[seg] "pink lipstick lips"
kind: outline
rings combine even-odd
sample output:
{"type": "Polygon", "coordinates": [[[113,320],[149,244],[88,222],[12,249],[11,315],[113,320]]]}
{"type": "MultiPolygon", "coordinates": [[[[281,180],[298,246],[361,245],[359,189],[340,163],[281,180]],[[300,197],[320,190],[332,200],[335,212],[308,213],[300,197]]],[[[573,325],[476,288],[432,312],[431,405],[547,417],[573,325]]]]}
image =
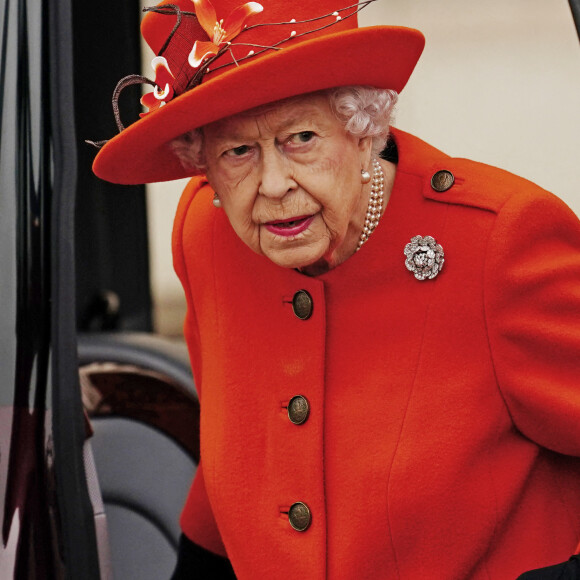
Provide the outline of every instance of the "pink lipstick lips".
{"type": "Polygon", "coordinates": [[[269,222],[264,224],[268,231],[274,234],[287,237],[294,236],[306,230],[314,219],[314,215],[308,215],[306,216],[293,217],[286,220],[275,221],[269,222]]]}

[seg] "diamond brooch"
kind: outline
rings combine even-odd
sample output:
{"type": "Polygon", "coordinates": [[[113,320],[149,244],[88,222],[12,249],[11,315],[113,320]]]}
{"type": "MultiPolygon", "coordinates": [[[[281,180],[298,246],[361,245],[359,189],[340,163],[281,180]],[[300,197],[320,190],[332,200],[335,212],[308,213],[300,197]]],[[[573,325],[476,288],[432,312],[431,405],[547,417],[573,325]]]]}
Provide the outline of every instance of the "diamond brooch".
{"type": "Polygon", "coordinates": [[[406,257],[405,265],[409,271],[413,273],[416,279],[420,280],[433,279],[440,273],[444,263],[444,252],[442,246],[438,244],[432,236],[416,236],[405,246],[404,253],[406,257]]]}

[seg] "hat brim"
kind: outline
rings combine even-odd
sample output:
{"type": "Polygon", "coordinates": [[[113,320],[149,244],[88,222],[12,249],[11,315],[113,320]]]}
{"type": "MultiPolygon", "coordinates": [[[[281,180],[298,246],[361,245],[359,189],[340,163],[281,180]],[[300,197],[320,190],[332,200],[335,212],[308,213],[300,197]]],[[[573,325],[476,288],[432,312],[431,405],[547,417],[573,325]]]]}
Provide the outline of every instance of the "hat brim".
{"type": "Polygon", "coordinates": [[[172,180],[190,176],[192,172],[185,169],[168,145],[170,141],[189,131],[215,121],[267,103],[302,94],[339,86],[365,85],[402,91],[424,48],[424,37],[419,31],[403,27],[377,26],[350,30],[325,36],[254,59],[239,67],[233,67],[218,76],[210,78],[194,89],[184,93],[156,111],[138,120],[105,144],[94,161],[93,170],[98,177],[111,182],[123,184],[138,184],[172,180]]]}

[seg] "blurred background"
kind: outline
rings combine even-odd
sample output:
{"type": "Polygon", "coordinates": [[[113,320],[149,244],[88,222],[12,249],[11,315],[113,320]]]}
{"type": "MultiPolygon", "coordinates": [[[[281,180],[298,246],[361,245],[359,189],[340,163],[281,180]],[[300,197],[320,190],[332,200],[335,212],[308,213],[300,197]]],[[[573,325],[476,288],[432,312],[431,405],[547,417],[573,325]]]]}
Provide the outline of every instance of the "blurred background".
{"type": "MultiPolygon", "coordinates": [[[[465,157],[497,166],[532,180],[560,197],[580,216],[579,160],[580,144],[580,48],[568,0],[441,0],[377,0],[359,14],[360,25],[391,24],[419,28],[426,37],[425,51],[399,102],[395,125],[418,136],[452,156],[465,157]]],[[[150,185],[146,187],[146,210],[149,238],[148,266],[150,273],[151,326],[156,332],[169,336],[180,336],[185,309],[182,290],[172,268],[170,244],[172,222],[178,200],[185,181],[150,185]]],[[[151,78],[150,61],[154,55],[142,46],[142,73],[151,78]]]]}

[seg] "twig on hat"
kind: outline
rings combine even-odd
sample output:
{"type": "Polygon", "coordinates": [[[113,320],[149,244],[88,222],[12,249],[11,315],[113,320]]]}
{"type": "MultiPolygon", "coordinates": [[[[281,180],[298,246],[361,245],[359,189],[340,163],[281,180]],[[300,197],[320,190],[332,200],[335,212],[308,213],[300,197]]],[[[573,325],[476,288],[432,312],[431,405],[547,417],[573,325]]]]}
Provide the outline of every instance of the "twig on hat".
{"type": "Polygon", "coordinates": [[[125,128],[122,122],[121,122],[118,102],[121,92],[128,86],[139,84],[149,84],[155,87],[157,86],[155,82],[141,75],[130,75],[125,77],[118,82],[113,93],[113,110],[118,130],[122,132],[125,128]]]}
{"type": "MultiPolygon", "coordinates": [[[[269,50],[281,50],[279,46],[290,40],[302,37],[325,29],[335,24],[340,20],[345,20],[355,15],[370,4],[377,0],[366,0],[366,1],[343,8],[331,13],[305,20],[297,21],[293,19],[287,22],[269,23],[261,23],[245,27],[242,32],[265,26],[275,26],[307,23],[334,16],[338,17],[334,21],[314,29],[297,34],[295,31],[289,36],[270,46],[258,45],[247,43],[232,42],[230,46],[251,46],[264,48],[256,52],[251,51],[251,53],[234,61],[238,67],[240,62],[268,51],[269,50]],[[339,13],[356,7],[356,10],[344,16],[340,16],[339,13]]],[[[198,85],[202,81],[197,79],[199,73],[196,73],[187,86],[186,91],[198,85]]],[[[207,72],[209,65],[220,57],[223,52],[217,54],[206,62],[204,67],[203,74],[207,72]]],[[[231,63],[225,63],[211,69],[212,72],[231,65],[231,63]]]]}
{"type": "MultiPolygon", "coordinates": [[[[239,68],[239,65],[231,49],[231,42],[228,42],[227,45],[229,51],[232,59],[235,65],[239,68]]],[[[208,70],[207,67],[206,70],[208,70]]]]}
{"type": "Polygon", "coordinates": [[[319,20],[321,20],[330,16],[338,16],[337,20],[320,28],[312,30],[302,34],[307,34],[321,30],[333,24],[337,21],[343,19],[348,18],[359,12],[370,4],[378,0],[366,0],[363,2],[354,4],[337,10],[332,13],[329,13],[309,19],[301,20],[297,21],[293,19],[287,22],[260,23],[244,27],[244,30],[248,30],[265,26],[276,26],[294,24],[302,24],[319,20]],[[339,16],[339,13],[349,10],[355,8],[357,9],[343,18],[339,16]]]}
{"type": "MultiPolygon", "coordinates": [[[[121,93],[126,87],[137,84],[148,84],[154,87],[157,86],[155,82],[141,75],[135,75],[137,74],[125,77],[118,82],[113,92],[112,101],[113,112],[118,130],[121,132],[125,129],[120,117],[119,103],[119,98],[121,93]]],[[[109,141],[107,140],[96,141],[90,140],[85,140],[86,143],[100,149],[102,147],[109,141]]]]}
{"type": "MultiPolygon", "coordinates": [[[[175,33],[181,24],[182,20],[182,15],[185,14],[189,16],[193,16],[197,18],[194,12],[185,12],[180,9],[177,5],[168,4],[154,11],[163,14],[170,14],[175,13],[177,17],[174,27],[163,45],[159,51],[158,56],[161,56],[168,46],[175,33]],[[163,8],[171,8],[174,12],[168,11],[164,11],[163,8]]],[[[152,11],[154,7],[147,8],[143,8],[143,12],[152,11]]]]}

